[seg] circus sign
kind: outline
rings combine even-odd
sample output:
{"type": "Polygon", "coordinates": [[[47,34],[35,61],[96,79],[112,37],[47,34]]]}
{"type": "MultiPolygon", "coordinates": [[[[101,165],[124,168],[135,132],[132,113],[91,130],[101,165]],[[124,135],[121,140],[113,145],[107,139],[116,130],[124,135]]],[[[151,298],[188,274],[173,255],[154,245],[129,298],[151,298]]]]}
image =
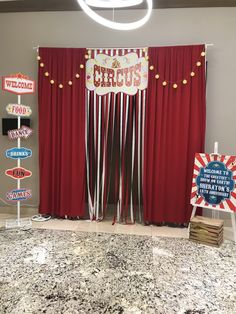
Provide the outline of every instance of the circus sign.
{"type": "Polygon", "coordinates": [[[110,92],[118,93],[119,92],[123,92],[127,94],[132,95],[136,94],[138,90],[143,90],[147,88],[148,80],[148,61],[144,58],[139,58],[136,53],[129,53],[123,56],[110,56],[103,54],[98,54],[95,59],[89,59],[86,64],[86,85],[87,89],[91,91],[95,91],[99,95],[104,95],[110,92]]]}
{"type": "Polygon", "coordinates": [[[2,86],[3,90],[14,93],[19,95],[22,94],[31,94],[35,92],[35,81],[30,79],[29,77],[20,73],[16,74],[13,74],[9,76],[5,77],[3,77],[2,84],[2,86]]]}
{"type": "Polygon", "coordinates": [[[219,210],[230,211],[236,211],[236,156],[227,156],[223,155],[219,156],[206,154],[196,154],[195,159],[192,187],[191,204],[201,207],[206,207],[215,208],[219,210]]]}

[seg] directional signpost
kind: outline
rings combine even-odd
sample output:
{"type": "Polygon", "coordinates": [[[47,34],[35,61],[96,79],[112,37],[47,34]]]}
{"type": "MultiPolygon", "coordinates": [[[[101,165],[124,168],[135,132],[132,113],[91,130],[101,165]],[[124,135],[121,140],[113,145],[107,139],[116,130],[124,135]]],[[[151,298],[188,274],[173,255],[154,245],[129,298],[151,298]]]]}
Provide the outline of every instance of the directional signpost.
{"type": "Polygon", "coordinates": [[[31,190],[26,188],[21,188],[20,183],[22,179],[32,176],[32,172],[21,167],[21,159],[25,159],[32,156],[32,150],[21,146],[21,139],[27,139],[31,135],[33,131],[29,128],[25,126],[21,126],[21,117],[28,117],[31,115],[32,111],[30,107],[21,104],[21,94],[31,94],[35,92],[35,81],[20,73],[4,77],[3,77],[2,86],[3,90],[13,93],[18,95],[18,99],[17,104],[7,104],[6,109],[7,113],[11,115],[17,116],[18,124],[18,129],[8,131],[8,138],[12,140],[17,140],[17,146],[6,150],[5,155],[6,157],[17,161],[17,167],[5,170],[5,174],[13,179],[17,180],[17,189],[10,190],[6,195],[6,199],[9,201],[17,202],[17,220],[10,220],[6,221],[6,228],[13,227],[26,227],[31,225],[31,219],[20,219],[20,213],[21,201],[26,200],[32,196],[31,190]]]}

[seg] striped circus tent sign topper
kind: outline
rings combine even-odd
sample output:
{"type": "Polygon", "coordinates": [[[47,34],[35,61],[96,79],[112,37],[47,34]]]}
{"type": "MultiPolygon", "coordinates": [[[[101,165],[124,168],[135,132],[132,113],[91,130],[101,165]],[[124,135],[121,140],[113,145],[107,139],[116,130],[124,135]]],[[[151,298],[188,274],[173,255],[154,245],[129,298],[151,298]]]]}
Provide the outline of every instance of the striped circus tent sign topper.
{"type": "MultiPolygon", "coordinates": [[[[146,97],[146,88],[142,84],[139,86],[130,87],[131,93],[130,95],[126,87],[119,90],[115,86],[102,87],[95,88],[90,86],[91,89],[87,88],[86,97],[86,130],[85,134],[86,150],[87,185],[88,197],[88,204],[90,219],[99,220],[104,218],[108,214],[112,214],[115,222],[135,223],[137,219],[141,222],[142,216],[143,197],[142,192],[143,172],[144,132],[146,97]],[[142,85],[143,90],[138,88],[142,85]]],[[[142,60],[147,60],[147,49],[140,48],[138,49],[92,49],[88,52],[89,60],[99,60],[99,56],[106,57],[106,69],[115,69],[117,81],[121,81],[121,74],[117,75],[119,69],[123,69],[124,74],[126,68],[133,67],[142,60]],[[126,57],[136,55],[132,60],[126,57]],[[112,68],[112,61],[116,67],[112,68]]],[[[133,70],[132,79],[133,83],[137,77],[133,70]]],[[[148,67],[146,67],[145,72],[148,76],[148,67]]],[[[109,82],[113,82],[113,75],[109,82]]],[[[101,78],[101,74],[96,79],[101,78]]],[[[130,73],[128,79],[131,77],[130,73]]]]}

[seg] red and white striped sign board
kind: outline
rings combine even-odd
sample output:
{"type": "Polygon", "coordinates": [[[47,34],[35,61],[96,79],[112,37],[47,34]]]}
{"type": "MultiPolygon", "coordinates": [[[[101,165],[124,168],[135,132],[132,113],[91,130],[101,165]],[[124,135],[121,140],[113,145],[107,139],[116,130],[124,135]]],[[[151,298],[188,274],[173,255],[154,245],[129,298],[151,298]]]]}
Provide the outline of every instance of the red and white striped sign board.
{"type": "Polygon", "coordinates": [[[192,205],[204,208],[209,208],[229,212],[236,212],[236,156],[197,153],[195,156],[193,176],[192,182],[191,199],[191,203],[192,205]]]}

